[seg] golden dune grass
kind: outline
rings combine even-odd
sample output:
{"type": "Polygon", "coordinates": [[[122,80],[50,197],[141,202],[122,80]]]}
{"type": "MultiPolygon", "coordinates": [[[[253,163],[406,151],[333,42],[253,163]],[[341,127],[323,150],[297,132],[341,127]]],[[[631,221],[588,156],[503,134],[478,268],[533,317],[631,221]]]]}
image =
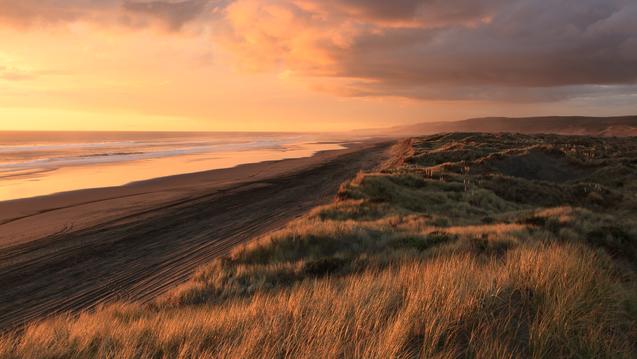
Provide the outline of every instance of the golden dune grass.
{"type": "MultiPolygon", "coordinates": [[[[355,180],[342,186],[336,203],[314,209],[309,215],[275,232],[234,249],[231,254],[199,269],[192,279],[149,306],[121,302],[78,316],[62,316],[28,326],[24,332],[0,337],[0,358],[473,358],[637,358],[637,294],[634,265],[637,260],[634,173],[624,169],[622,147],[617,147],[619,160],[608,159],[609,167],[620,168],[622,186],[596,192],[600,200],[588,202],[590,183],[559,186],[549,182],[518,180],[514,188],[503,187],[500,181],[512,178],[492,175],[470,180],[470,188],[465,187],[465,174],[450,171],[431,179],[417,161],[445,163],[459,155],[453,152],[448,159],[445,151],[474,146],[480,155],[498,157],[515,152],[508,147],[526,146],[515,137],[504,143],[500,136],[454,134],[410,143],[418,148],[408,151],[415,159],[395,162],[401,167],[377,173],[359,173],[355,180]],[[424,149],[439,146],[432,160],[424,149]]],[[[611,185],[604,168],[592,180],[611,185]]],[[[532,146],[547,139],[525,136],[532,146]]]]}
{"type": "Polygon", "coordinates": [[[345,357],[376,358],[425,357],[450,358],[473,356],[485,358],[526,357],[540,358],[581,356],[600,358],[630,357],[635,327],[623,327],[622,292],[612,285],[611,273],[604,269],[604,259],[584,248],[570,244],[512,250],[503,261],[491,260],[484,262],[468,255],[424,261],[410,260],[385,270],[371,271],[355,276],[304,281],[293,287],[275,294],[262,294],[217,306],[195,306],[151,311],[140,306],[123,304],[106,307],[95,314],[84,314],[77,318],[62,317],[29,327],[24,336],[0,340],[0,353],[3,358],[22,357],[91,357],[146,358],[162,357],[199,358],[244,358],[253,357],[324,358],[345,357]]]}

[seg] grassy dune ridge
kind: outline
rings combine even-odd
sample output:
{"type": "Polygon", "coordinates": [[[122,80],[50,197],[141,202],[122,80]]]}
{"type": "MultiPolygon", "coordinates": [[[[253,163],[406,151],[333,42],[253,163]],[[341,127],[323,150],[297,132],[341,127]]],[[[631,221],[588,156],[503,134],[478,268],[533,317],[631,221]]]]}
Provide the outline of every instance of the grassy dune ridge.
{"type": "Polygon", "coordinates": [[[362,173],[342,186],[335,201],[312,212],[283,229],[238,248],[229,255],[199,269],[192,279],[152,304],[119,303],[77,316],[60,316],[28,327],[21,333],[0,337],[0,358],[70,358],[93,357],[142,358],[352,357],[367,358],[478,358],[559,357],[632,358],[637,356],[637,294],[635,276],[637,259],[637,142],[634,138],[614,139],[541,135],[492,135],[455,133],[413,139],[396,147],[396,157],[378,172],[362,173]]]}

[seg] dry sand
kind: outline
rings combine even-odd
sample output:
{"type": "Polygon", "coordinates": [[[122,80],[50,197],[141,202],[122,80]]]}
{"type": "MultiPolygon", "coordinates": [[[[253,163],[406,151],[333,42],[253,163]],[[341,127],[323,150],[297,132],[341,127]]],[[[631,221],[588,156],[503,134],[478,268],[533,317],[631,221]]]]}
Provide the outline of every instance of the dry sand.
{"type": "Polygon", "coordinates": [[[385,158],[388,143],[349,144],[348,149],[322,152],[312,157],[243,165],[233,168],[161,178],[118,187],[84,190],[22,200],[0,202],[0,331],[19,327],[24,324],[59,312],[89,309],[98,304],[119,299],[148,301],[189,277],[195,268],[226,252],[234,245],[281,226],[334,195],[339,184],[351,177],[359,170],[372,168],[385,158]]]}

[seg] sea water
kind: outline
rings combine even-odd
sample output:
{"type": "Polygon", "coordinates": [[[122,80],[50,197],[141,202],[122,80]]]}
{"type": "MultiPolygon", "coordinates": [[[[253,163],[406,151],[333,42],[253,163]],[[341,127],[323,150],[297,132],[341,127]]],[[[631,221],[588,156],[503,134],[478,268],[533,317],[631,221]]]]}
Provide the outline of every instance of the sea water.
{"type": "Polygon", "coordinates": [[[326,140],[324,136],[310,134],[294,133],[162,132],[0,132],[0,201],[44,195],[80,189],[117,186],[132,182],[173,175],[232,167],[242,164],[311,156],[319,151],[332,150],[343,148],[340,144],[326,140]]]}

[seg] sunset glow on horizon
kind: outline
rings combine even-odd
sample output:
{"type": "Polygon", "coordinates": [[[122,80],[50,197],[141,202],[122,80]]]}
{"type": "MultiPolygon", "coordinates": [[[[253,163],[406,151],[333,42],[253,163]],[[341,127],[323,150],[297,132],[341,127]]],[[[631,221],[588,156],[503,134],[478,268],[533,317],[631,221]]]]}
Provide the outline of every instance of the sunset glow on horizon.
{"type": "Polygon", "coordinates": [[[419,122],[456,120],[485,116],[572,115],[619,115],[637,112],[637,34],[632,15],[637,16],[637,5],[629,1],[564,1],[542,16],[533,16],[544,4],[539,1],[400,1],[388,7],[384,1],[329,0],[182,0],[178,1],[0,0],[0,130],[145,130],[330,131],[386,127],[419,122]],[[578,5],[582,11],[570,10],[578,5]]]}

